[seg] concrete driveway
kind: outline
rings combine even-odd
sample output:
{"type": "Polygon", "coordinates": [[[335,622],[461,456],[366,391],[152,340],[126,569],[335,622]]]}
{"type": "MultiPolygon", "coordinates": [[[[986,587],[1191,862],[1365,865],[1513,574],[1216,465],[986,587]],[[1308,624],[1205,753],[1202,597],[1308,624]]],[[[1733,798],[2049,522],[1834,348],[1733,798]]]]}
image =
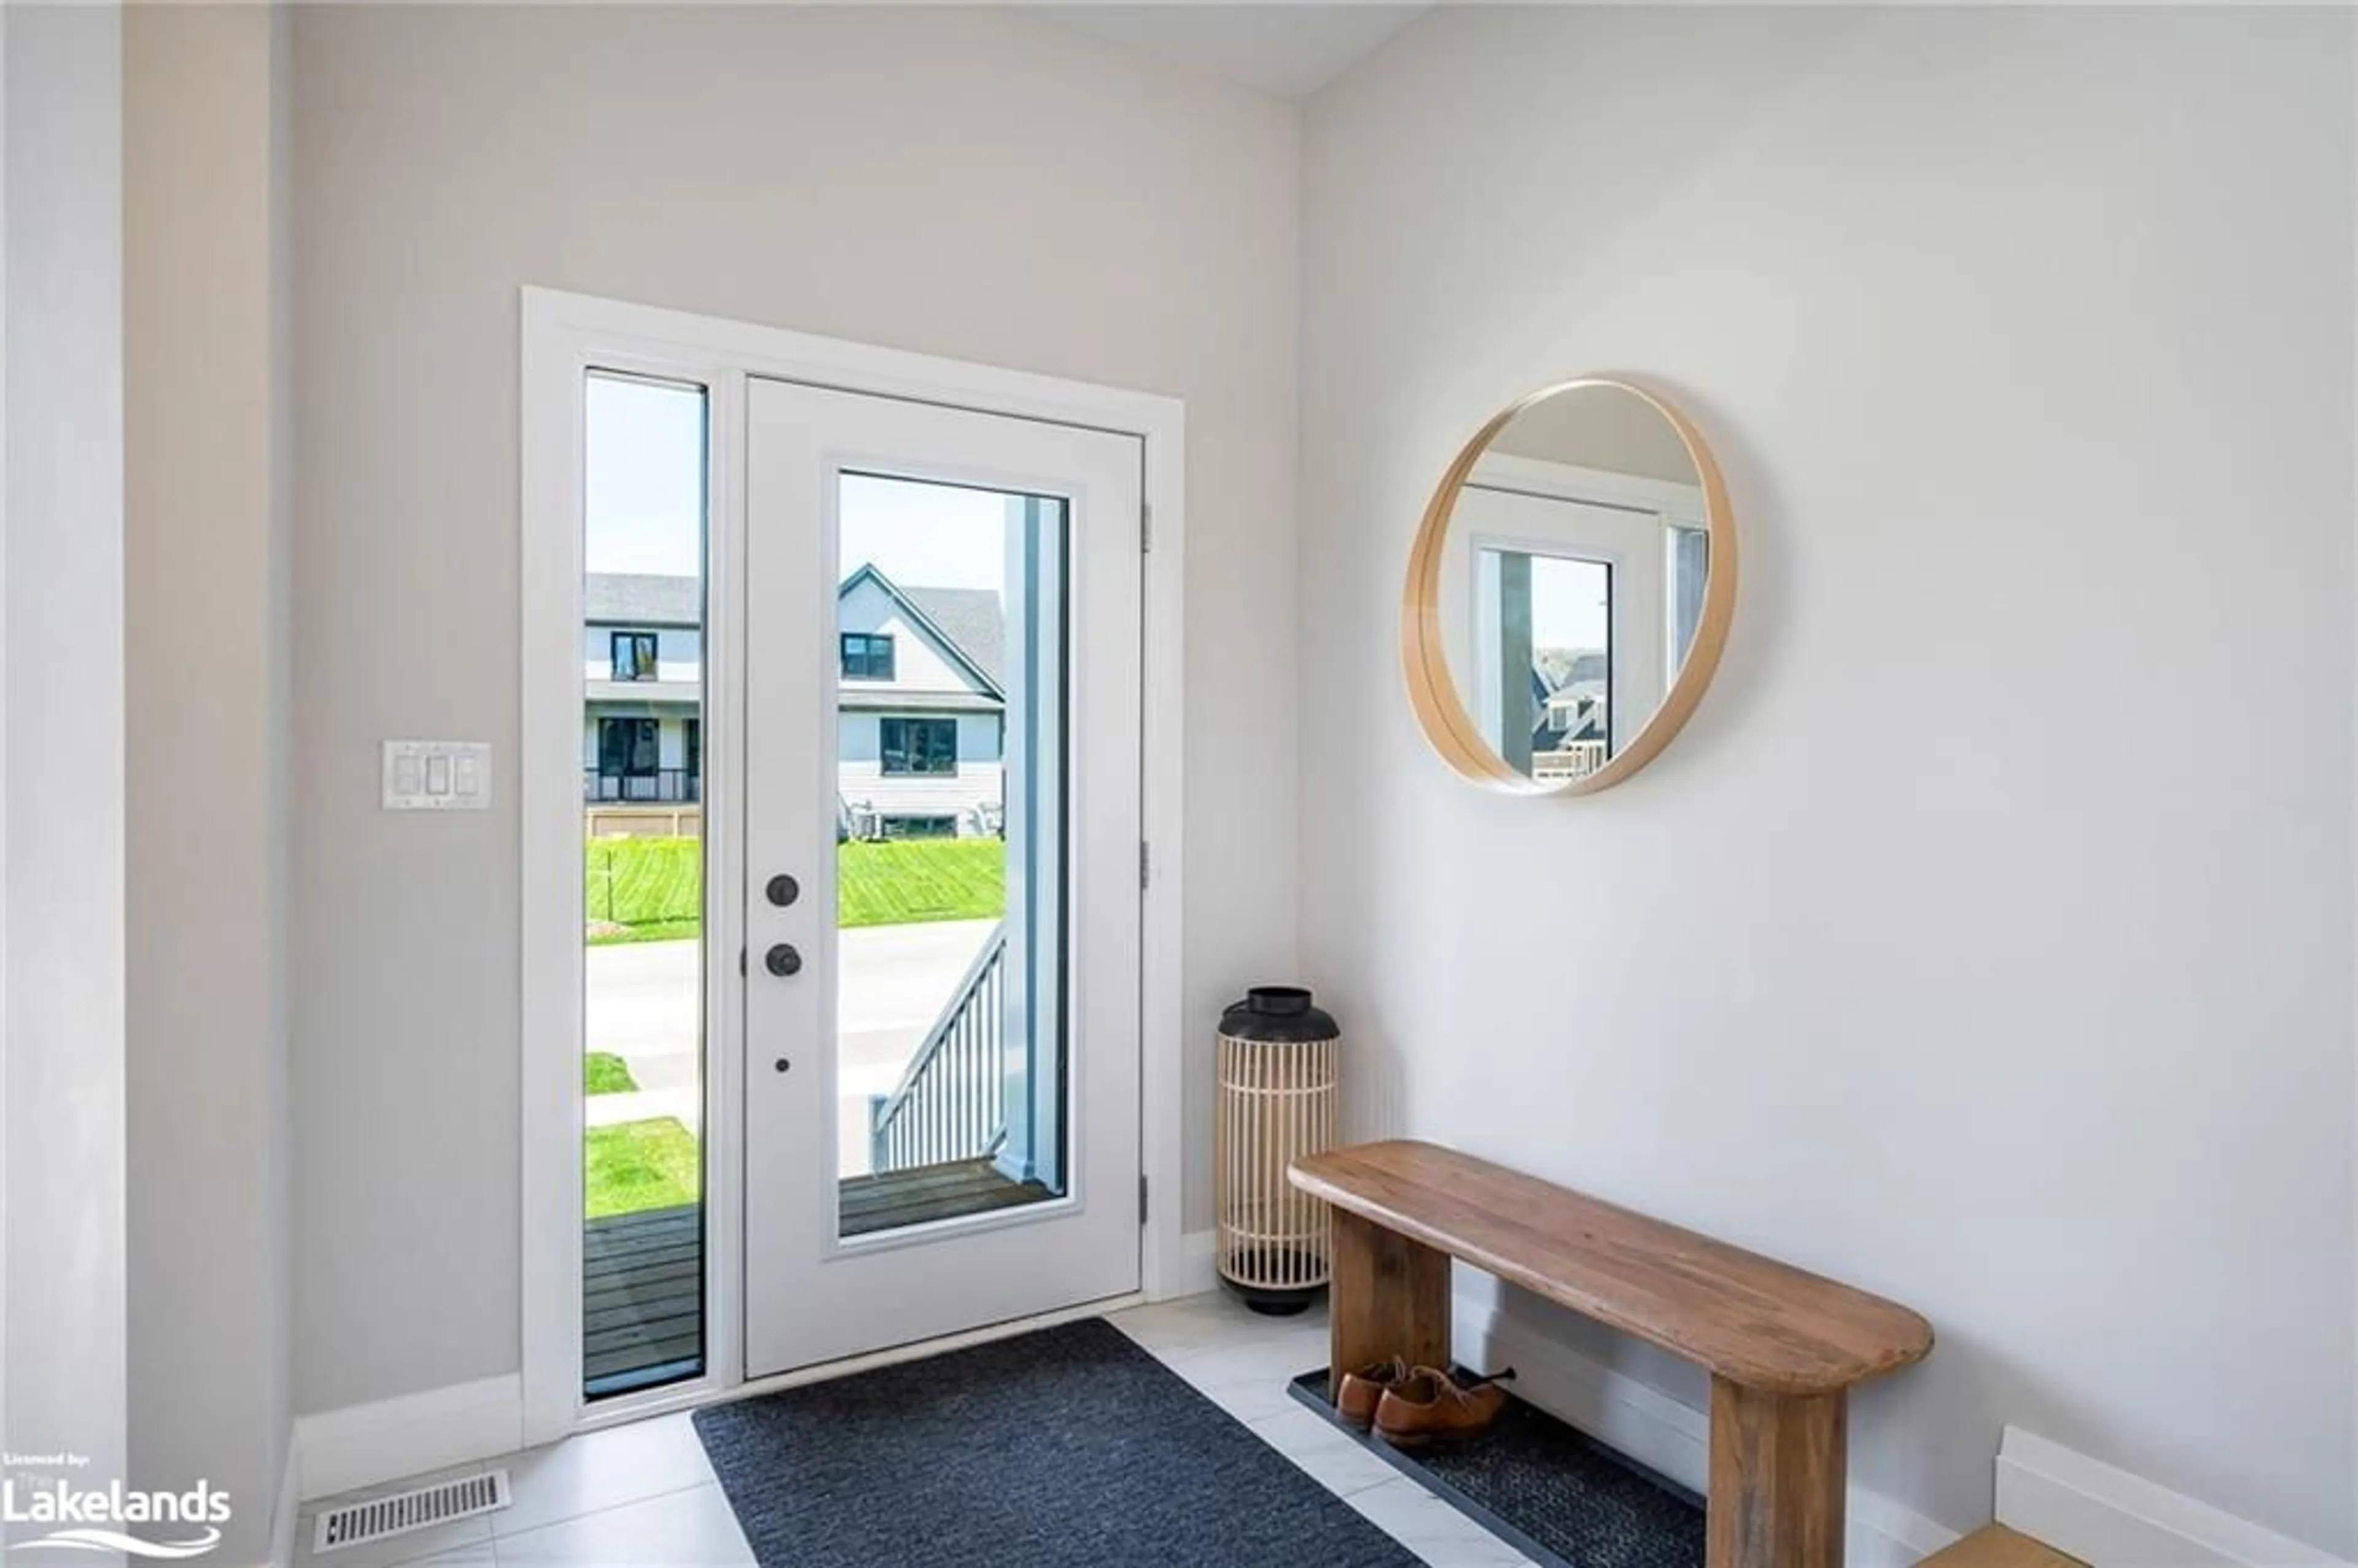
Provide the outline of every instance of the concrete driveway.
{"type": "MultiPolygon", "coordinates": [[[[966,921],[858,928],[838,934],[838,1127],[842,1174],[865,1173],[868,1098],[892,1090],[927,1030],[943,1011],[997,922],[966,921]]],[[[693,1131],[700,1127],[702,1107],[697,1086],[700,990],[697,941],[599,946],[587,949],[586,1048],[621,1054],[640,1087],[637,1093],[590,1097],[587,1118],[591,1126],[674,1115],[693,1131]]]]}

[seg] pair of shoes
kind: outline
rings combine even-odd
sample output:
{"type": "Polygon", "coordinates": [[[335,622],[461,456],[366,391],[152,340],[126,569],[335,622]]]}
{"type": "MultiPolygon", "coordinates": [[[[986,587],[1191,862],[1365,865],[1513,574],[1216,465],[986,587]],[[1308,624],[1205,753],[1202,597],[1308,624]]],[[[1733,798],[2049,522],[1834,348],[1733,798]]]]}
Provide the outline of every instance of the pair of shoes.
{"type": "Polygon", "coordinates": [[[1414,1448],[1440,1439],[1470,1437],[1487,1429],[1505,1407],[1508,1397],[1499,1381],[1513,1377],[1512,1368],[1460,1385],[1444,1371],[1430,1368],[1419,1368],[1384,1390],[1377,1403],[1372,1424],[1376,1434],[1397,1447],[1414,1448]]]}
{"type": "Polygon", "coordinates": [[[1387,1362],[1373,1363],[1343,1376],[1335,1404],[1339,1420],[1364,1432],[1370,1427],[1380,1400],[1390,1388],[1409,1379],[1410,1369],[1404,1359],[1396,1356],[1387,1362]]]}

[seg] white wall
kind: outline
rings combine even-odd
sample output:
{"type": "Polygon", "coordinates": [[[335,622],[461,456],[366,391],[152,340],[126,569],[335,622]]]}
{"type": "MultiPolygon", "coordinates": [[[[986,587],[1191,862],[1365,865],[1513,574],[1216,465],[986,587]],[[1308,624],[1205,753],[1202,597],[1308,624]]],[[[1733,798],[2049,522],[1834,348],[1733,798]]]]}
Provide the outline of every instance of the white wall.
{"type": "MultiPolygon", "coordinates": [[[[319,7],[297,16],[297,585],[296,938],[297,1409],[318,1411],[511,1371],[517,1368],[517,818],[504,792],[488,814],[378,814],[375,743],[394,735],[480,736],[514,759],[517,623],[516,289],[532,282],[1177,395],[1189,402],[1186,1011],[1190,1147],[1209,1149],[1209,1040],[1220,1002],[1293,965],[1293,557],[1298,117],[1291,108],[1021,17],[967,9],[319,7]]],[[[1190,1177],[1188,1224],[1206,1223],[1208,1167],[1190,1177]]]]}
{"type": "Polygon", "coordinates": [[[5,714],[0,980],[5,1071],[5,1364],[0,1366],[0,1433],[12,1453],[78,1452],[91,1461],[76,1484],[122,1476],[125,1451],[123,736],[122,23],[114,7],[9,6],[5,21],[5,546],[0,705],[5,714]]]}
{"type": "Polygon", "coordinates": [[[287,104],[284,15],[262,6],[141,6],[127,11],[124,26],[128,747],[129,1160],[131,1467],[135,1486],[185,1491],[200,1477],[230,1492],[235,1509],[219,1552],[233,1563],[265,1559],[289,1438],[290,1251],[286,856],[289,711],[284,273],[279,249],[287,104]]]}
{"type": "Polygon", "coordinates": [[[1695,483],[1694,467],[1673,427],[1637,398],[1596,389],[1585,389],[1546,400],[1522,412],[1492,440],[1490,451],[1645,477],[1684,485],[1695,483]]]}
{"type": "MultiPolygon", "coordinates": [[[[1926,1311],[1942,1336],[1931,1360],[1859,1400],[1855,1478],[1956,1527],[1985,1518],[1999,1423],[2006,1419],[2331,1550],[2356,1550],[2353,1165],[2353,35],[2344,11],[1698,10],[1444,7],[1313,103],[1304,137],[1303,755],[1349,757],[1351,783],[1301,812],[1304,967],[1345,1022],[1354,1125],[1430,1135],[1883,1291],[1926,1311]],[[1733,641],[1713,692],[1671,751],[1632,784],[1586,801],[1499,800],[1466,787],[1426,752],[1400,690],[1395,611],[1408,542],[1433,481],[1472,427],[1526,388],[1598,368],[1644,372],[1690,406],[1725,466],[1747,550],[1733,641]]],[[[1607,1346],[1691,1400],[1702,1390],[1674,1367],[1607,1346]]]]}

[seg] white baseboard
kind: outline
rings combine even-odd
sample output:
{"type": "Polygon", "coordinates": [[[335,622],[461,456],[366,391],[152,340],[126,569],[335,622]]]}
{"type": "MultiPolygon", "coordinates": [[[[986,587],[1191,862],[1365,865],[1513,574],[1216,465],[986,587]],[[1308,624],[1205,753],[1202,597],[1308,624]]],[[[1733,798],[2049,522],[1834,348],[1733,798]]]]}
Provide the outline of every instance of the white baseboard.
{"type": "Polygon", "coordinates": [[[1218,1289],[1220,1284],[1217,1268],[1217,1229],[1185,1232],[1181,1238],[1180,1274],[1175,1285],[1165,1299],[1206,1293],[1218,1289]]]}
{"type": "Polygon", "coordinates": [[[513,1374],[303,1417],[295,1425],[302,1500],[308,1500],[515,1451],[523,1446],[523,1404],[521,1377],[513,1374]]]}
{"type": "MultiPolygon", "coordinates": [[[[1515,1393],[1614,1449],[1698,1493],[1707,1488],[1708,1415],[1603,1365],[1482,1302],[1458,1296],[1454,1303],[1453,1354],[1466,1366],[1516,1368],[1515,1393]]],[[[1853,1484],[1847,1491],[1847,1568],[1914,1568],[1924,1557],[1956,1541],[1958,1534],[1881,1495],[1853,1484]]]]}
{"type": "Polygon", "coordinates": [[[2006,1428],[1996,1465],[1996,1519],[2095,1568],[2354,1568],[2348,1561],[2301,1543],[2011,1425],[2006,1428]]]}

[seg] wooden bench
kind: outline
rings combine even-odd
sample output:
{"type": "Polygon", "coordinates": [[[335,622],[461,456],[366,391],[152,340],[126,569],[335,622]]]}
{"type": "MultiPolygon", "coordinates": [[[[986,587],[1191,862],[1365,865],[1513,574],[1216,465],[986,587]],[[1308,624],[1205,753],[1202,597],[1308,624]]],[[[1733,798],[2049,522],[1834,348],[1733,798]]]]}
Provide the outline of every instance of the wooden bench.
{"type": "Polygon", "coordinates": [[[1294,1184],[1333,1208],[1330,1376],[1399,1355],[1414,1364],[1449,1365],[1452,1257],[1699,1364],[1711,1373],[1707,1568],[1839,1568],[1843,1562],[1848,1390],[1929,1355],[1933,1333],[1923,1317],[1893,1303],[1682,1228],[1433,1144],[1395,1141],[1346,1147],[1302,1159],[1289,1172],[1294,1184]]]}

